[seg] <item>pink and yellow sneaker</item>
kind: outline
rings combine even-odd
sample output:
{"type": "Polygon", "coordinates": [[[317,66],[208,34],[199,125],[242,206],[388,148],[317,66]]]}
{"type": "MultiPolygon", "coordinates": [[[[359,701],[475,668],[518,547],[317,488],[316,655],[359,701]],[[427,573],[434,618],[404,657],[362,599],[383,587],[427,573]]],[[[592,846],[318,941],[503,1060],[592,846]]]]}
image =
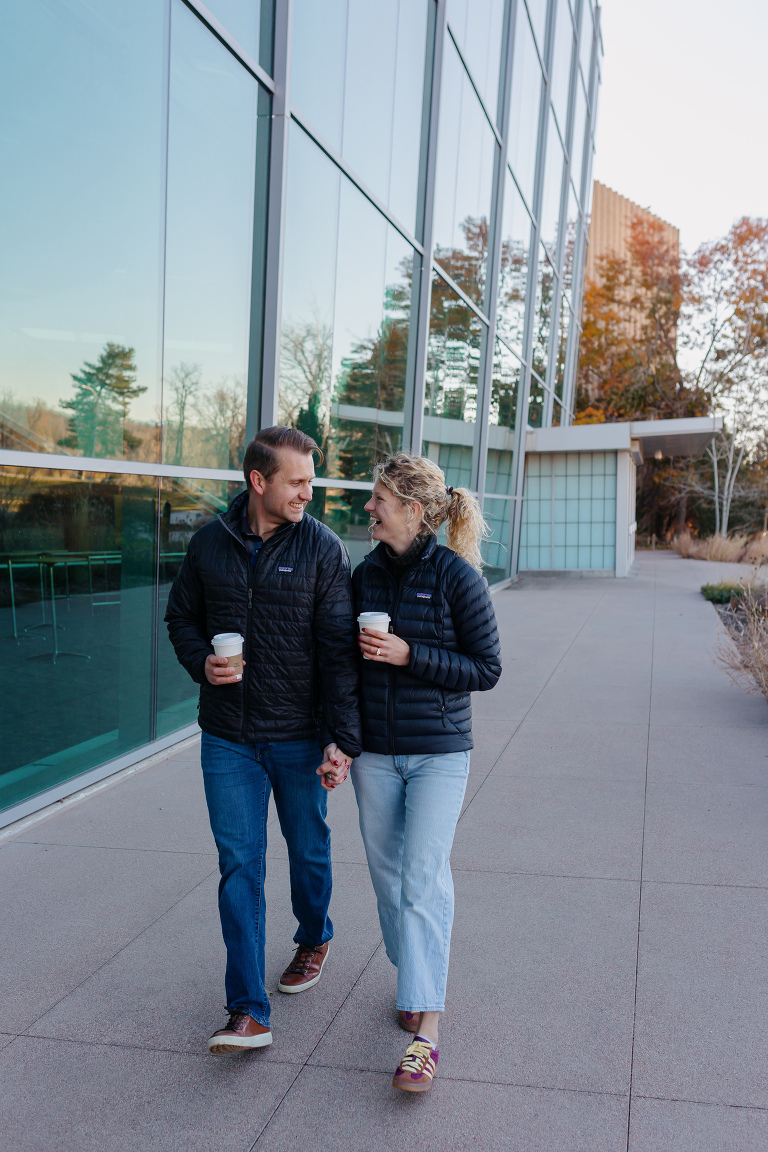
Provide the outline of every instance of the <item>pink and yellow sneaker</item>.
{"type": "Polygon", "coordinates": [[[416,1039],[410,1044],[393,1077],[393,1086],[402,1090],[410,1092],[424,1092],[430,1088],[435,1074],[439,1056],[438,1048],[433,1048],[429,1042],[421,1039],[416,1039]]]}

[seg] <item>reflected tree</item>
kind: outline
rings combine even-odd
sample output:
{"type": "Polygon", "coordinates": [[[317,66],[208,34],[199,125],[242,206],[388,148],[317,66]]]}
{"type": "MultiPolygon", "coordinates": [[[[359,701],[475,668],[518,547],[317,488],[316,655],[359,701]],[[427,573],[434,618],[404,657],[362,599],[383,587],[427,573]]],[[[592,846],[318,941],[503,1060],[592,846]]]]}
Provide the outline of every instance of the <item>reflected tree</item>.
{"type": "Polygon", "coordinates": [[[233,469],[240,469],[245,447],[246,403],[246,387],[243,378],[235,378],[231,380],[224,379],[210,392],[199,398],[195,403],[195,409],[201,424],[201,434],[216,464],[211,465],[233,469]]]}
{"type": "Polygon", "coordinates": [[[63,446],[74,449],[85,456],[118,456],[135,449],[142,443],[142,439],[129,432],[125,425],[130,402],[148,389],[136,385],[135,349],[108,342],[95,363],[85,362],[82,368],[71,376],[75,389],[75,396],[61,401],[61,406],[71,414],[68,420],[68,434],[58,442],[63,446]]]}
{"type": "Polygon", "coordinates": [[[188,410],[198,395],[202,384],[201,365],[182,362],[170,369],[166,386],[171,398],[168,408],[168,442],[173,442],[172,463],[182,464],[184,456],[184,439],[188,410]]]}

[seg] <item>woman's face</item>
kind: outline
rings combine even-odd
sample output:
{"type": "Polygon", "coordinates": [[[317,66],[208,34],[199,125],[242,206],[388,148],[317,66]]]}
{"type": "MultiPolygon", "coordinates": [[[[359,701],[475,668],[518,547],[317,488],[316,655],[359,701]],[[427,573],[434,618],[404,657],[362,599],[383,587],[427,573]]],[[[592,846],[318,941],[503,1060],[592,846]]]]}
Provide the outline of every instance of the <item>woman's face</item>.
{"type": "Polygon", "coordinates": [[[420,507],[418,503],[403,504],[383,483],[377,482],[374,486],[372,497],[364,506],[371,516],[371,535],[373,540],[381,541],[389,545],[396,554],[401,554],[406,551],[417,535],[421,526],[420,507]]]}

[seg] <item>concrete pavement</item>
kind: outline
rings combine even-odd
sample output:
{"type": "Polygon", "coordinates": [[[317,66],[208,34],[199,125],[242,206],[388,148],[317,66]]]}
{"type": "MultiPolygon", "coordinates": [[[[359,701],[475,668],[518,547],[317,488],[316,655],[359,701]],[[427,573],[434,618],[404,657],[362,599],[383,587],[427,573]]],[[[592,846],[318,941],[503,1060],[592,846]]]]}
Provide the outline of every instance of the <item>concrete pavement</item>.
{"type": "MultiPolygon", "coordinates": [[[[768,1145],[766,994],[768,990],[768,704],[735,688],[709,656],[720,625],[697,587],[736,568],[644,553],[636,580],[526,579],[496,596],[506,670],[495,692],[475,697],[476,750],[453,855],[456,919],[438,1079],[427,1097],[403,1098],[389,1084],[405,1040],[393,1021],[394,973],[384,954],[349,784],[332,795],[335,940],[321,985],[300,997],[273,996],[274,1045],[242,1059],[216,1060],[205,1053],[205,1037],[223,1021],[223,956],[215,905],[217,870],[194,747],[21,831],[0,848],[3,925],[0,964],[0,1130],[8,1149],[65,1152],[287,1152],[306,1147],[358,1152],[417,1145],[480,1152],[760,1152],[768,1145]]],[[[273,819],[269,853],[267,974],[272,989],[292,949],[285,847],[273,819]]]]}

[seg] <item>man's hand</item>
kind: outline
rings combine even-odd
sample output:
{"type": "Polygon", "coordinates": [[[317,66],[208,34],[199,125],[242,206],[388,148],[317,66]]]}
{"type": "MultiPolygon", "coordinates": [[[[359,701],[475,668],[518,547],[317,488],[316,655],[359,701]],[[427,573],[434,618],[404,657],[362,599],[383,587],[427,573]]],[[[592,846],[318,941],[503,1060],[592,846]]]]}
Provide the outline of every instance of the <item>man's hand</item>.
{"type": "Polygon", "coordinates": [[[206,658],[204,669],[207,680],[213,685],[225,685],[239,682],[243,677],[227,664],[227,657],[220,657],[213,654],[206,658]]]}
{"type": "Polygon", "coordinates": [[[324,789],[329,792],[346,780],[353,759],[341,751],[335,743],[330,743],[324,750],[324,759],[316,772],[322,776],[321,782],[324,789]]]}
{"type": "Polygon", "coordinates": [[[362,655],[369,660],[388,663],[392,665],[404,667],[408,665],[410,656],[410,648],[406,641],[391,633],[386,633],[371,629],[363,629],[357,637],[362,655]]]}

